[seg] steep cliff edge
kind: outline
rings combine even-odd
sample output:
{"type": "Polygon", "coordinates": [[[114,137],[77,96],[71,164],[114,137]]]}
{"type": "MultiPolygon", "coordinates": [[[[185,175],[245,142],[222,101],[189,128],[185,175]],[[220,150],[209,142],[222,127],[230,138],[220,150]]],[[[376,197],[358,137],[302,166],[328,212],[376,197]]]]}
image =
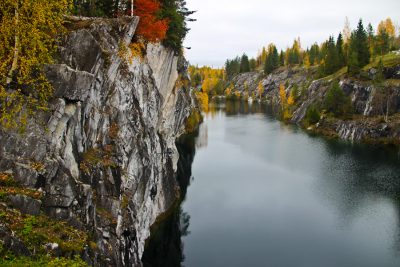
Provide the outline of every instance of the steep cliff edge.
{"type": "Polygon", "coordinates": [[[371,68],[362,75],[365,77],[349,77],[343,70],[326,78],[318,79],[317,68],[304,68],[300,67],[288,68],[281,68],[266,76],[260,72],[242,73],[231,79],[235,89],[244,94],[246,90],[248,95],[257,95],[259,83],[264,88],[262,99],[274,107],[279,112],[281,102],[279,92],[280,85],[284,85],[288,97],[293,90],[297,90],[297,99],[291,110],[292,115],[288,122],[308,127],[311,131],[355,142],[362,142],[392,144],[400,144],[400,64],[382,69],[385,81],[380,88],[373,81],[378,69],[371,68]],[[323,115],[317,124],[311,126],[305,122],[307,109],[313,106],[321,106],[330,88],[335,81],[339,81],[340,88],[346,96],[350,97],[352,106],[352,113],[346,118],[339,118],[323,115]],[[382,120],[387,110],[389,116],[387,121],[382,120]],[[383,91],[386,96],[381,96],[383,91]]]}
{"type": "MultiPolygon", "coordinates": [[[[100,266],[133,266],[140,265],[145,242],[150,233],[150,227],[158,216],[170,208],[179,196],[179,186],[175,176],[179,156],[175,144],[175,139],[184,132],[185,121],[194,107],[189,88],[185,87],[187,63],[183,58],[175,55],[173,51],[156,44],[149,44],[144,58],[123,59],[120,55],[121,47],[132,40],[139,18],[118,19],[85,19],[72,22],[74,31],[70,32],[62,43],[58,63],[47,67],[47,75],[55,90],[55,95],[50,104],[50,111],[37,114],[28,122],[25,134],[0,129],[0,174],[16,181],[19,187],[37,191],[41,196],[37,200],[23,194],[21,189],[2,196],[2,211],[12,207],[22,209],[28,203],[34,203],[31,214],[45,214],[50,218],[65,220],[76,228],[89,233],[88,243],[80,253],[88,263],[100,266]],[[11,201],[16,194],[23,201],[11,201]]],[[[21,242],[17,233],[12,233],[15,243],[21,242]]],[[[7,224],[2,221],[0,226],[7,228],[7,224]]]]}

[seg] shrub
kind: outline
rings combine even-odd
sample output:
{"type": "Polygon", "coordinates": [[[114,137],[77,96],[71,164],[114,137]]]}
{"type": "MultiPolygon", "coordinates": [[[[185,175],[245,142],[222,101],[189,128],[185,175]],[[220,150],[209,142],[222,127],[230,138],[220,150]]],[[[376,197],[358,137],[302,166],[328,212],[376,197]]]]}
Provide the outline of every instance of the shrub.
{"type": "Polygon", "coordinates": [[[352,106],[350,97],[346,96],[341,88],[337,82],[335,82],[328,91],[325,97],[324,103],[324,107],[327,111],[332,113],[336,116],[344,116],[350,113],[352,109],[352,106]]]}
{"type": "Polygon", "coordinates": [[[307,108],[305,119],[306,120],[308,124],[313,124],[317,123],[320,119],[320,114],[318,108],[314,105],[312,105],[307,108]]]}

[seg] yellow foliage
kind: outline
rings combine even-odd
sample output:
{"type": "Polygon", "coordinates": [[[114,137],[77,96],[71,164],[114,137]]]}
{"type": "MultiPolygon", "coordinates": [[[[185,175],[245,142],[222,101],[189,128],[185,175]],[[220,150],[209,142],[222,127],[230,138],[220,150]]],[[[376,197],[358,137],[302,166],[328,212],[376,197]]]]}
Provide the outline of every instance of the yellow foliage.
{"type": "Polygon", "coordinates": [[[306,68],[309,68],[311,64],[310,63],[309,55],[307,53],[304,58],[304,59],[303,63],[306,68]]]}
{"type": "Polygon", "coordinates": [[[1,22],[0,25],[0,125],[7,128],[23,128],[27,121],[28,116],[39,110],[46,110],[47,102],[52,93],[52,86],[48,83],[43,71],[43,65],[52,62],[52,55],[56,48],[57,37],[63,32],[63,15],[66,14],[71,6],[72,0],[23,0],[19,1],[11,0],[1,0],[0,5],[1,22]]]}
{"type": "Polygon", "coordinates": [[[287,104],[290,106],[292,106],[295,102],[294,98],[291,94],[287,100],[287,104]]]}
{"type": "Polygon", "coordinates": [[[377,28],[378,34],[384,33],[383,32],[385,31],[391,37],[395,37],[396,35],[396,30],[394,25],[391,19],[392,18],[387,18],[385,21],[381,21],[378,26],[378,30],[377,28]]]}
{"type": "Polygon", "coordinates": [[[201,110],[205,112],[208,112],[209,104],[209,98],[207,93],[203,92],[196,92],[196,97],[199,102],[201,110]]]}
{"type": "Polygon", "coordinates": [[[132,63],[133,59],[138,57],[141,62],[144,58],[145,48],[146,50],[145,45],[143,42],[139,41],[138,42],[132,43],[129,46],[129,50],[130,48],[131,53],[129,57],[130,62],[132,63]]]}
{"type": "Polygon", "coordinates": [[[281,102],[282,107],[286,106],[287,102],[286,90],[284,85],[282,84],[280,84],[279,90],[279,94],[281,102]]]}
{"type": "Polygon", "coordinates": [[[263,85],[262,82],[259,82],[258,86],[257,87],[258,94],[259,98],[261,98],[265,90],[263,85]]]}
{"type": "Polygon", "coordinates": [[[208,77],[204,79],[202,85],[202,91],[205,93],[207,93],[214,89],[217,84],[218,84],[219,80],[218,78],[217,78],[208,77]]]}

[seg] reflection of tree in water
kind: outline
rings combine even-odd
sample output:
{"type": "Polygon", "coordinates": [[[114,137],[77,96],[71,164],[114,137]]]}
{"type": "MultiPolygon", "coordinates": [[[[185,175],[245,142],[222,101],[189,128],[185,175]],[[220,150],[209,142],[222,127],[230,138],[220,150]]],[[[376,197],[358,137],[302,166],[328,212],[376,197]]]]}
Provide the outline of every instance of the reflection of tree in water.
{"type": "Polygon", "coordinates": [[[178,163],[177,179],[181,190],[181,197],[178,204],[173,208],[165,219],[159,224],[153,227],[152,226],[151,237],[147,240],[145,250],[142,257],[143,266],[154,267],[173,267],[180,266],[184,260],[182,237],[190,234],[189,228],[190,222],[190,215],[183,211],[180,205],[186,196],[187,188],[189,186],[192,173],[192,164],[195,154],[195,135],[187,135],[180,138],[177,142],[177,146],[180,157],[178,163]]]}
{"type": "Polygon", "coordinates": [[[327,155],[327,159],[321,167],[321,177],[325,177],[320,181],[318,186],[328,193],[330,202],[334,204],[339,210],[344,223],[348,223],[357,216],[358,211],[368,204],[368,200],[375,199],[381,197],[390,200],[396,210],[397,220],[397,231],[395,238],[394,250],[400,254],[400,161],[397,155],[397,150],[392,148],[357,145],[350,146],[349,144],[336,141],[323,141],[326,143],[327,155]]]}

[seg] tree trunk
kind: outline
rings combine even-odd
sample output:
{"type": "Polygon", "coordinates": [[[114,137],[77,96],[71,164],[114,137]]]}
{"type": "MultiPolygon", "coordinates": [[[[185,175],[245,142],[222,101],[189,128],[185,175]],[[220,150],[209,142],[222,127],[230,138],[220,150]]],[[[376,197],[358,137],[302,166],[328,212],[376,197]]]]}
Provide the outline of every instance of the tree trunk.
{"type": "Polygon", "coordinates": [[[12,64],[7,76],[6,83],[7,87],[12,82],[13,76],[15,71],[18,67],[19,45],[19,34],[18,29],[19,17],[19,13],[18,9],[19,9],[18,3],[16,4],[15,13],[15,37],[14,52],[12,64]]]}
{"type": "Polygon", "coordinates": [[[131,15],[133,18],[133,12],[134,0],[131,0],[131,15]]]}

